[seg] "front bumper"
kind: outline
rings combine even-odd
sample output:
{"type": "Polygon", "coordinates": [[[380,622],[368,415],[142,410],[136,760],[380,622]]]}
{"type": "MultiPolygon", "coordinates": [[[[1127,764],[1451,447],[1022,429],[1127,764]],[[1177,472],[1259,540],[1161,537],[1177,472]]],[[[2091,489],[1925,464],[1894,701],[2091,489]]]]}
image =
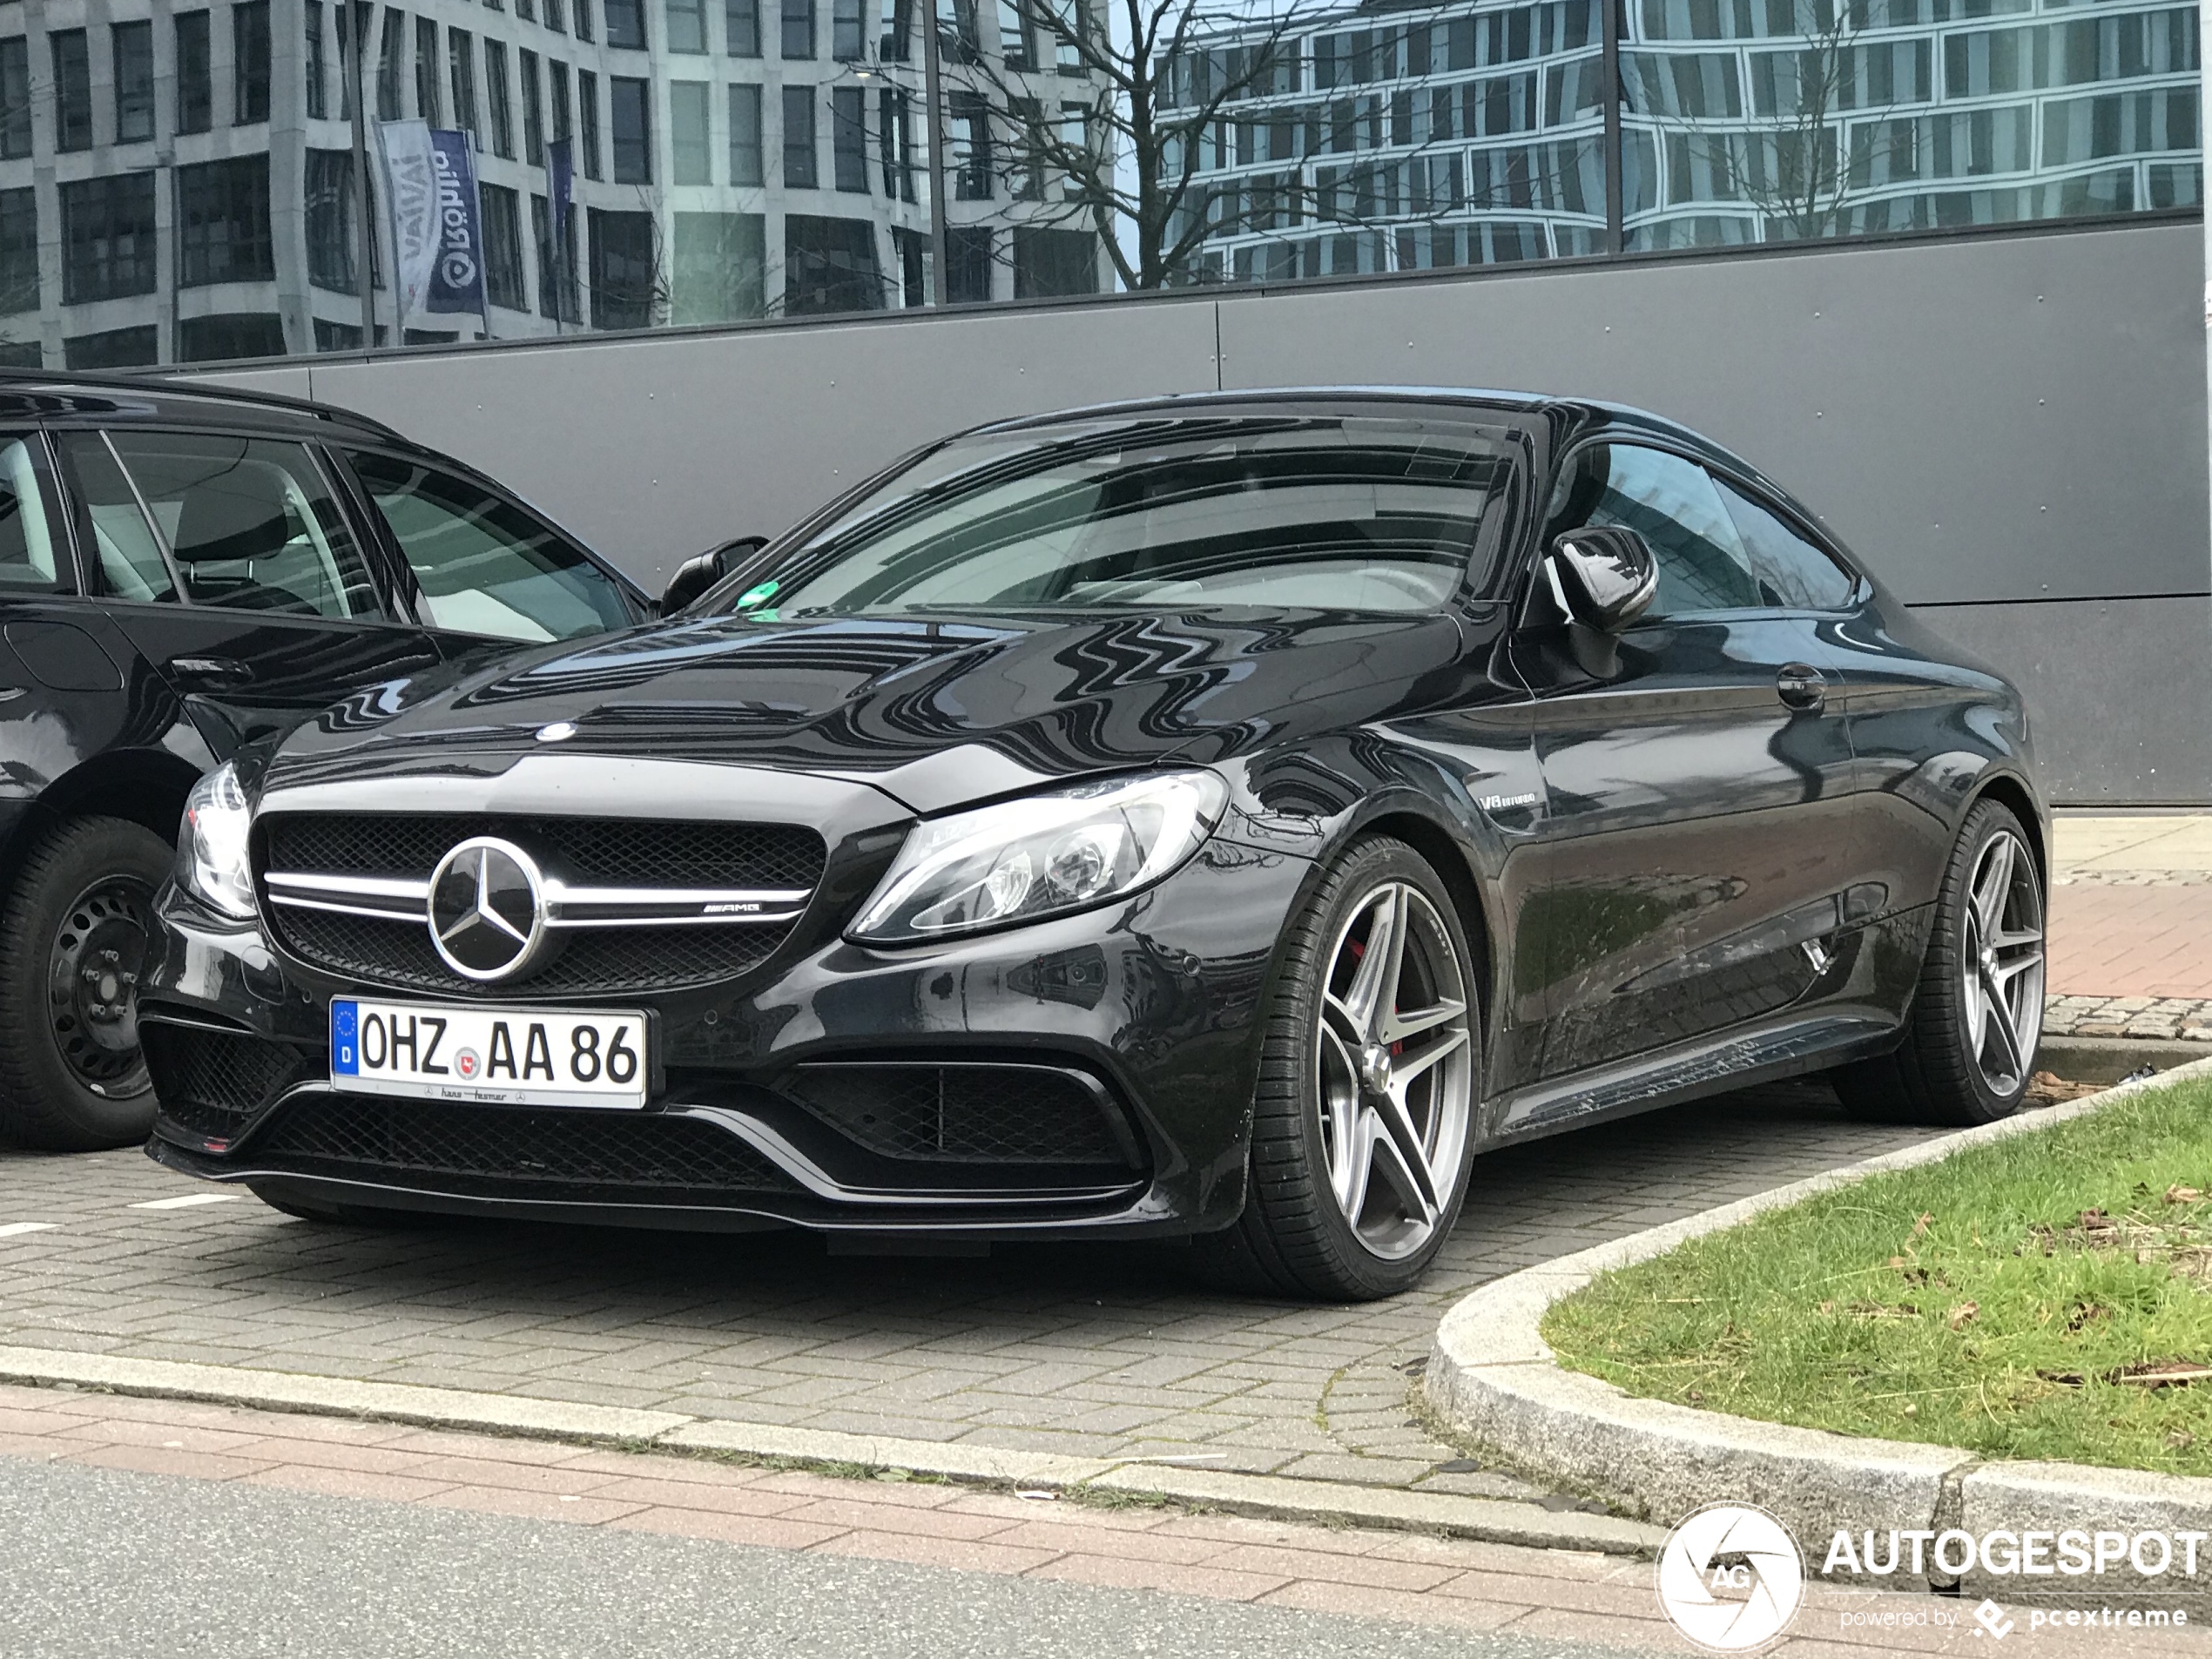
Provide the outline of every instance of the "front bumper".
{"type": "MultiPolygon", "coordinates": [[[[333,1202],[456,1213],[722,1231],[785,1224],[829,1231],[1006,1238],[1190,1233],[1227,1226],[1241,1210],[1260,1004],[1278,941],[1311,870],[1303,859],[1217,842],[1156,889],[1095,912],[942,946],[889,952],[802,936],[739,981],[696,990],[618,999],[657,1015],[661,1079],[644,1112],[465,1105],[335,1092],[327,1081],[330,996],[377,989],[336,981],[276,950],[260,929],[226,930],[174,888],[162,894],[163,952],[142,993],[140,1015],[161,1107],[149,1154],[182,1172],[333,1202]],[[905,1133],[934,1091],[940,1136],[905,1133]]],[[[522,985],[485,1002],[543,1003],[522,985]]]]}

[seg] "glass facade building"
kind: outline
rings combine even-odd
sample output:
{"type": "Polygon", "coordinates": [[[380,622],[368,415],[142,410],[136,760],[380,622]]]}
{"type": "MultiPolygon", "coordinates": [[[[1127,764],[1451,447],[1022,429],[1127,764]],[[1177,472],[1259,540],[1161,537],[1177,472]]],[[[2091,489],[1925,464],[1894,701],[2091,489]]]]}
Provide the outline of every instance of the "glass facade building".
{"type": "Polygon", "coordinates": [[[2201,206],[2198,8],[2166,0],[1622,0],[1609,19],[1599,0],[1461,0],[1443,5],[1370,5],[1213,37],[1178,68],[1171,97],[1187,111],[1233,91],[1201,132],[1190,212],[1211,222],[1194,277],[1251,280],[1979,226],[2201,206]]]}
{"type": "MultiPolygon", "coordinates": [[[[372,263],[378,344],[498,338],[897,307],[926,299],[932,230],[918,9],[910,0],[421,0],[403,7],[334,0],[0,0],[0,362],[87,369],[355,348],[363,343],[352,89],[365,83],[373,180],[376,121],[413,118],[471,134],[480,185],[487,314],[393,318],[388,233],[379,214],[372,263]],[[565,141],[573,158],[573,199],[556,226],[551,147],[565,141]]],[[[1096,291],[1105,268],[1092,236],[1027,226],[1039,206],[994,163],[989,118],[964,152],[948,120],[950,298],[974,300],[1096,291]]],[[[975,8],[944,0],[948,49],[975,41],[975,8]]],[[[1064,96],[1066,69],[1046,64],[1041,96],[1064,96]]]]}

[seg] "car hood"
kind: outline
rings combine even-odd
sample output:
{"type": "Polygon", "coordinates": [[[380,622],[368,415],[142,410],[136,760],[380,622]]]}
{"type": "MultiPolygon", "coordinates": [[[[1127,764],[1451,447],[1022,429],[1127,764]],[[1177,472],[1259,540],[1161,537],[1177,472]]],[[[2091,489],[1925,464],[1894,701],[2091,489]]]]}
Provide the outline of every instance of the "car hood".
{"type": "Polygon", "coordinates": [[[1452,682],[1463,637],[1451,617],[1215,611],[1193,614],[757,621],[728,617],[674,621],[502,659],[493,666],[370,687],[299,727],[271,759],[263,787],[433,772],[494,772],[552,740],[566,753],[694,760],[865,780],[922,813],[1063,777],[1179,758],[1211,762],[1303,732],[1363,723],[1433,701],[1452,682]]]}

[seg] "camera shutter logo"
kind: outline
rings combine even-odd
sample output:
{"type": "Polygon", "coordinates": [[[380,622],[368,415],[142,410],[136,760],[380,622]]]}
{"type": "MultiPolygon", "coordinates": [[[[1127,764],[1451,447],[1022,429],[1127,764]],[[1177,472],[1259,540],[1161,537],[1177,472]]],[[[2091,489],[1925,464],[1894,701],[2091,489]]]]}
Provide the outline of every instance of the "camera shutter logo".
{"type": "Polygon", "coordinates": [[[1656,1575],[1658,1599],[1669,1622],[1689,1641],[1716,1653],[1747,1653],[1769,1644],[1785,1632],[1802,1604],[1804,1589],[1804,1561],[1792,1536],[1777,1518],[1762,1509],[1748,1505],[1713,1504],[1691,1514],[1673,1530],[1661,1552],[1656,1575]]]}

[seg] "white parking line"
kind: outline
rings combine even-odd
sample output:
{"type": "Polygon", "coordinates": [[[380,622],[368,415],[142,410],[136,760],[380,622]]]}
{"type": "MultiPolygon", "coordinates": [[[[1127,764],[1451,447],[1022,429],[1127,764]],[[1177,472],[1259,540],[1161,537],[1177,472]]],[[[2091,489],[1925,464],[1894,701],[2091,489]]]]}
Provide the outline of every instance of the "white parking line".
{"type": "Polygon", "coordinates": [[[157,1200],[134,1204],[127,1207],[144,1210],[178,1210],[234,1200],[242,1196],[235,1193],[198,1192],[157,1200]]]}
{"type": "Polygon", "coordinates": [[[59,1224],[30,1222],[0,1224],[0,1238],[14,1237],[53,1229],[59,1224]]]}

